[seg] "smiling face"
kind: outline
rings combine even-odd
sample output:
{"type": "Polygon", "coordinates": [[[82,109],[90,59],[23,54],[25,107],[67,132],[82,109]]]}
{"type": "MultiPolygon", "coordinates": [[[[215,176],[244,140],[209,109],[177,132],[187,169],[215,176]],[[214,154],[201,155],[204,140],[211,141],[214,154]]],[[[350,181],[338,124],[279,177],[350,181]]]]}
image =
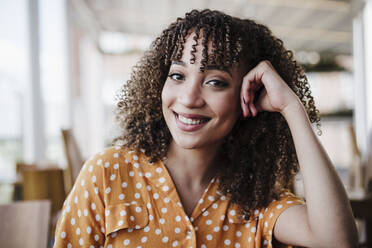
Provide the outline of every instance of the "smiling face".
{"type": "Polygon", "coordinates": [[[186,40],[184,47],[183,54],[180,61],[173,61],[170,67],[167,79],[162,90],[162,107],[164,118],[172,136],[173,140],[178,146],[188,149],[195,149],[220,145],[229,132],[230,132],[241,113],[239,101],[241,83],[243,76],[242,70],[235,66],[226,71],[210,67],[207,67],[204,72],[200,71],[202,52],[202,47],[199,40],[195,57],[195,63],[190,64],[192,46],[194,42],[192,33],[186,40]]]}

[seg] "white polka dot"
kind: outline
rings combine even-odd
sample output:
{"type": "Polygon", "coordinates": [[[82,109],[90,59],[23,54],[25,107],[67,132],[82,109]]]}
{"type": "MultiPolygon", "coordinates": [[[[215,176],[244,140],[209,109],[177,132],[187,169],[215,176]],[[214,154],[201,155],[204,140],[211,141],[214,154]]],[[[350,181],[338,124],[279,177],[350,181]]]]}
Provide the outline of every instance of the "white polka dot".
{"type": "Polygon", "coordinates": [[[133,232],[133,228],[129,228],[126,230],[130,233],[133,232]]]}
{"type": "Polygon", "coordinates": [[[76,221],[75,222],[75,218],[72,218],[71,220],[71,224],[74,225],[75,225],[76,221]]]}
{"type": "Polygon", "coordinates": [[[163,183],[167,180],[163,177],[162,177],[158,179],[160,180],[158,181],[161,183],[163,183]]]}
{"type": "Polygon", "coordinates": [[[84,245],[84,241],[81,237],[79,240],[79,243],[82,247],[84,245]]]}
{"type": "Polygon", "coordinates": [[[266,245],[268,244],[268,241],[266,240],[264,240],[263,244],[266,245]]]}
{"type": "Polygon", "coordinates": [[[122,216],[126,215],[126,211],[125,210],[121,210],[123,211],[120,211],[120,216],[122,216]]]}
{"type": "Polygon", "coordinates": [[[265,228],[266,227],[268,227],[268,222],[266,220],[264,223],[265,228]]]}
{"type": "Polygon", "coordinates": [[[222,200],[226,200],[226,196],[223,195],[223,197],[222,195],[220,199],[222,200]]]}
{"type": "Polygon", "coordinates": [[[88,226],[86,230],[87,233],[90,234],[92,230],[90,226],[88,226]]]}
{"type": "Polygon", "coordinates": [[[240,246],[241,248],[240,243],[236,242],[238,243],[235,243],[234,247],[235,245],[235,248],[240,248],[240,246]]]}
{"type": "Polygon", "coordinates": [[[84,195],[85,198],[88,198],[89,194],[87,190],[85,190],[84,195]]]}
{"type": "Polygon", "coordinates": [[[84,216],[88,216],[88,210],[86,209],[85,208],[83,212],[84,216]]]}
{"type": "Polygon", "coordinates": [[[165,197],[164,200],[165,203],[169,203],[170,199],[167,197],[165,197]]]}
{"type": "Polygon", "coordinates": [[[110,244],[106,247],[108,248],[112,248],[112,244],[110,244]]]}
{"type": "Polygon", "coordinates": [[[109,187],[107,187],[105,191],[106,195],[107,194],[111,192],[111,188],[109,187]]]}
{"type": "Polygon", "coordinates": [[[167,208],[162,208],[161,211],[163,213],[167,213],[167,208]]]}
{"type": "Polygon", "coordinates": [[[206,211],[201,215],[206,216],[208,216],[209,212],[207,211],[206,211]]]}
{"type": "Polygon", "coordinates": [[[225,220],[225,215],[221,215],[220,220],[223,220],[221,221],[225,220]]]}
{"type": "Polygon", "coordinates": [[[113,232],[111,235],[112,238],[115,238],[117,236],[117,232],[113,232]]]}
{"type": "Polygon", "coordinates": [[[66,232],[63,231],[61,234],[61,238],[64,239],[66,236],[66,232]]]}
{"type": "Polygon", "coordinates": [[[112,182],[116,177],[116,175],[115,174],[111,174],[110,179],[112,182]]]}
{"type": "Polygon", "coordinates": [[[78,202],[78,197],[76,195],[74,198],[74,203],[77,204],[78,202]]]}
{"type": "Polygon", "coordinates": [[[118,158],[119,154],[118,153],[114,153],[114,157],[117,158],[118,158]]]}
{"type": "Polygon", "coordinates": [[[204,243],[203,245],[202,243],[201,248],[207,248],[207,247],[204,243]]]}
{"type": "Polygon", "coordinates": [[[256,227],[252,227],[251,230],[252,233],[255,233],[256,231],[256,227]]]}
{"type": "Polygon", "coordinates": [[[94,210],[96,209],[96,207],[95,203],[92,203],[91,205],[91,209],[94,210]]]}
{"type": "Polygon", "coordinates": [[[138,213],[142,211],[142,208],[140,207],[136,207],[136,212],[138,213]]]}
{"type": "Polygon", "coordinates": [[[293,203],[293,201],[288,201],[285,203],[289,204],[293,203]]]}
{"type": "Polygon", "coordinates": [[[162,187],[163,192],[164,191],[168,191],[169,189],[170,188],[166,185],[162,187]]]}
{"type": "Polygon", "coordinates": [[[134,175],[134,171],[130,171],[129,174],[129,176],[133,177],[134,175]]]}
{"type": "Polygon", "coordinates": [[[148,232],[150,229],[147,225],[144,229],[144,232],[148,232]]]}
{"type": "Polygon", "coordinates": [[[209,233],[206,237],[206,239],[210,241],[211,240],[213,239],[213,236],[210,234],[209,233]]]}
{"type": "Polygon", "coordinates": [[[123,223],[123,220],[119,220],[117,224],[119,226],[123,225],[124,221],[123,223]]]}
{"type": "Polygon", "coordinates": [[[135,163],[132,165],[136,168],[139,168],[140,164],[139,166],[139,163],[135,163]]]}
{"type": "Polygon", "coordinates": [[[177,221],[175,222],[180,222],[181,220],[181,216],[176,216],[175,220],[177,221]]]}
{"type": "Polygon", "coordinates": [[[218,208],[218,204],[216,203],[215,202],[212,206],[212,208],[217,209],[218,208]]]}
{"type": "Polygon", "coordinates": [[[206,221],[206,223],[207,225],[211,225],[212,223],[212,219],[211,221],[210,219],[206,221]]]}
{"type": "Polygon", "coordinates": [[[218,226],[214,227],[213,230],[214,232],[218,232],[220,229],[220,227],[218,226]]]}
{"type": "Polygon", "coordinates": [[[81,217],[82,213],[80,209],[76,212],[78,213],[78,217],[81,217]]]}
{"type": "Polygon", "coordinates": [[[256,209],[254,212],[254,213],[256,216],[259,212],[260,211],[256,209]]]}
{"type": "Polygon", "coordinates": [[[214,201],[214,197],[212,196],[208,196],[208,200],[210,201],[214,201]]]}
{"type": "Polygon", "coordinates": [[[151,207],[151,203],[147,203],[146,206],[149,210],[151,207]]]}
{"type": "Polygon", "coordinates": [[[135,193],[134,197],[137,199],[141,198],[140,197],[140,194],[139,193],[135,193]]]}
{"type": "Polygon", "coordinates": [[[160,218],[159,221],[160,224],[164,224],[165,223],[165,219],[164,218],[160,218]]]}
{"type": "Polygon", "coordinates": [[[90,171],[88,172],[92,172],[93,171],[93,167],[94,166],[90,165],[88,170],[90,171]]]}
{"type": "Polygon", "coordinates": [[[248,239],[248,242],[251,242],[252,238],[250,236],[248,239]]]}
{"type": "Polygon", "coordinates": [[[104,167],[107,168],[111,165],[110,164],[109,162],[105,162],[104,167]]]}
{"type": "Polygon", "coordinates": [[[153,220],[154,217],[150,214],[149,216],[149,220],[153,220]]]}
{"type": "Polygon", "coordinates": [[[242,233],[239,231],[237,231],[236,234],[237,237],[241,237],[242,233]]]}
{"type": "Polygon", "coordinates": [[[97,161],[97,165],[103,164],[102,163],[102,159],[98,159],[97,161]]]}
{"type": "Polygon", "coordinates": [[[261,213],[260,212],[259,219],[262,219],[263,218],[263,214],[261,213]]]}
{"type": "Polygon", "coordinates": [[[98,187],[95,187],[94,190],[95,194],[98,194],[99,190],[98,192],[98,187]]]}
{"type": "Polygon", "coordinates": [[[236,214],[235,210],[232,210],[228,213],[233,216],[236,214]]]}
{"type": "Polygon", "coordinates": [[[272,218],[273,217],[273,213],[271,212],[269,216],[269,218],[272,218]]]}
{"type": "Polygon", "coordinates": [[[159,198],[159,194],[158,193],[154,193],[153,195],[154,199],[158,199],[159,198]]]}
{"type": "Polygon", "coordinates": [[[123,193],[119,195],[119,200],[123,200],[125,197],[125,195],[123,193]]]}
{"type": "Polygon", "coordinates": [[[281,209],[283,206],[284,205],[280,204],[276,206],[277,209],[281,209]]]}
{"type": "Polygon", "coordinates": [[[99,235],[97,233],[94,237],[94,238],[97,242],[99,239],[99,235]]]}
{"type": "Polygon", "coordinates": [[[200,204],[202,204],[204,200],[202,198],[197,202],[200,204]]]}
{"type": "Polygon", "coordinates": [[[121,186],[123,187],[121,188],[126,188],[127,187],[127,183],[125,182],[123,182],[121,186]]]}
{"type": "Polygon", "coordinates": [[[230,228],[226,225],[224,225],[223,228],[224,231],[226,231],[230,228]]]}
{"type": "Polygon", "coordinates": [[[143,243],[147,242],[148,238],[145,236],[141,238],[141,242],[143,243]]]}
{"type": "Polygon", "coordinates": [[[96,220],[99,221],[101,219],[99,215],[97,214],[95,217],[96,220]]]}
{"type": "Polygon", "coordinates": [[[162,168],[158,167],[157,169],[156,167],[156,172],[159,173],[163,172],[162,171],[162,168]]]}
{"type": "Polygon", "coordinates": [[[174,241],[172,244],[173,248],[174,247],[178,246],[178,241],[174,241]]]}
{"type": "Polygon", "coordinates": [[[147,178],[151,177],[151,173],[150,172],[146,172],[145,175],[146,179],[147,178]]]}
{"type": "Polygon", "coordinates": [[[180,233],[181,229],[180,231],[180,228],[176,227],[175,229],[175,233],[180,233]]]}
{"type": "Polygon", "coordinates": [[[68,243],[67,246],[67,248],[72,248],[72,244],[70,243],[68,243]]]}
{"type": "Polygon", "coordinates": [[[135,217],[134,216],[130,216],[130,220],[133,221],[135,220],[135,217]]]}
{"type": "Polygon", "coordinates": [[[80,228],[77,228],[76,230],[76,234],[79,235],[80,235],[81,231],[80,232],[80,228]]]}
{"type": "Polygon", "coordinates": [[[155,232],[156,235],[160,235],[161,234],[161,230],[160,229],[156,229],[155,232]]]}
{"type": "Polygon", "coordinates": [[[119,164],[117,163],[114,164],[114,169],[118,169],[119,168],[119,164]]]}
{"type": "Polygon", "coordinates": [[[162,238],[162,242],[165,243],[167,243],[169,239],[166,235],[165,237],[162,238]]]}
{"type": "Polygon", "coordinates": [[[230,245],[231,243],[232,242],[228,239],[227,238],[224,242],[225,245],[230,245]]]}
{"type": "Polygon", "coordinates": [[[133,158],[135,160],[139,160],[138,156],[136,155],[134,155],[133,158]]]}
{"type": "Polygon", "coordinates": [[[125,239],[123,242],[124,245],[126,246],[130,244],[130,240],[129,239],[125,239]]]}
{"type": "Polygon", "coordinates": [[[146,188],[148,191],[152,191],[150,190],[152,189],[150,185],[147,185],[146,188]]]}

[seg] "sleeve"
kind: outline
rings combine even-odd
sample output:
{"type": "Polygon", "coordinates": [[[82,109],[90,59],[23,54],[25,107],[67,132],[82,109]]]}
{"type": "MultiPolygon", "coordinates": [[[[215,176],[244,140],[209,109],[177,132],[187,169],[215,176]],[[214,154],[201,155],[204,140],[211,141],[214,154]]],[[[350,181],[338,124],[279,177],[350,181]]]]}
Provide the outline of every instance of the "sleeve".
{"type": "Polygon", "coordinates": [[[103,195],[104,181],[104,172],[102,164],[102,159],[100,155],[96,155],[84,164],[76,181],[71,191],[65,201],[63,205],[62,211],[56,227],[54,248],[79,247],[99,247],[104,244],[105,234],[104,215],[105,207],[103,195]]]}
{"type": "Polygon", "coordinates": [[[292,206],[297,205],[302,205],[306,202],[301,198],[296,196],[292,193],[288,191],[284,191],[286,192],[282,193],[279,200],[275,200],[269,204],[269,206],[260,214],[259,221],[259,225],[262,232],[262,243],[263,247],[267,247],[271,248],[273,240],[273,229],[276,222],[281,213],[285,210],[292,206]]]}

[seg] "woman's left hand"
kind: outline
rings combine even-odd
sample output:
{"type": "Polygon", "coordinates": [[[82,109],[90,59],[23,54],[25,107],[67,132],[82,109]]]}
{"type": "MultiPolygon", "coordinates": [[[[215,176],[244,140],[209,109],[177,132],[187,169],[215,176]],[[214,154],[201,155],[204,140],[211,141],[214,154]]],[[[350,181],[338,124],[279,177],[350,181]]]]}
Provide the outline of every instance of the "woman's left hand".
{"type": "Polygon", "coordinates": [[[255,116],[261,111],[278,112],[282,112],[291,104],[298,104],[299,100],[297,96],[290,88],[280,76],[269,61],[262,61],[244,76],[241,89],[241,105],[244,117],[255,116]]]}

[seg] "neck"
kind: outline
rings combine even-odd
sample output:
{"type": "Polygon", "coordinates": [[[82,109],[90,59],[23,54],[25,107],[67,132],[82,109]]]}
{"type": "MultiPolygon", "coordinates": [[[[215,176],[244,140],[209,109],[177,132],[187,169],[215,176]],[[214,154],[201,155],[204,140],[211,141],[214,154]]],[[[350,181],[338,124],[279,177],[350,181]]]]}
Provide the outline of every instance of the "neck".
{"type": "Polygon", "coordinates": [[[219,149],[221,145],[211,146],[206,148],[196,149],[186,149],[179,147],[173,140],[169,147],[167,154],[167,158],[164,162],[166,166],[174,180],[177,180],[186,187],[189,187],[191,190],[206,186],[209,182],[215,175],[215,170],[216,156],[219,149]]]}

